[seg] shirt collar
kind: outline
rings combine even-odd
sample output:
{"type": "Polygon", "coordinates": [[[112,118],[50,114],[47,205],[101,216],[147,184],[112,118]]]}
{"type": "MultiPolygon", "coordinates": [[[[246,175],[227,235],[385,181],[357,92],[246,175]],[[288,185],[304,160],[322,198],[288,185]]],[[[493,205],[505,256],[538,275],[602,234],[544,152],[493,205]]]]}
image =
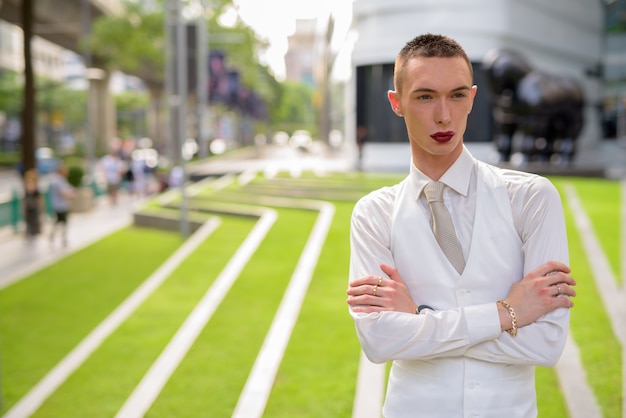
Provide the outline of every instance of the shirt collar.
{"type": "MultiPolygon", "coordinates": [[[[475,160],[465,146],[463,146],[463,152],[452,165],[443,175],[439,180],[441,182],[463,196],[467,196],[469,189],[470,181],[473,175],[475,160]]],[[[426,184],[433,180],[423,173],[411,162],[410,175],[415,198],[417,200],[426,184]]]]}

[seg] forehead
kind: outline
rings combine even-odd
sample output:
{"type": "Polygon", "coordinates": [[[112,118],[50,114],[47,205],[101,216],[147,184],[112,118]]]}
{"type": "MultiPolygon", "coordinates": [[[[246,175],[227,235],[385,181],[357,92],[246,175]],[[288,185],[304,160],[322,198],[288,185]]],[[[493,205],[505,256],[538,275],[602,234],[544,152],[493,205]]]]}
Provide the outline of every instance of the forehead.
{"type": "Polygon", "coordinates": [[[426,88],[444,91],[462,86],[472,86],[472,80],[471,72],[465,59],[461,57],[412,57],[407,60],[402,83],[403,90],[411,91],[417,88],[426,88]]]}

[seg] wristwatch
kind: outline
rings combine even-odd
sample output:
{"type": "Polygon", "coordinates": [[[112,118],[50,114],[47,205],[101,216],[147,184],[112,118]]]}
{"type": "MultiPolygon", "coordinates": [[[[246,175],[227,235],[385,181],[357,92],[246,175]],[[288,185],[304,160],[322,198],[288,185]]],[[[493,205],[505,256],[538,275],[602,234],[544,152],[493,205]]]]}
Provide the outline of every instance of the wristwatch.
{"type": "Polygon", "coordinates": [[[423,304],[416,307],[416,314],[421,314],[423,310],[428,309],[432,311],[434,311],[434,309],[428,305],[423,304]]]}

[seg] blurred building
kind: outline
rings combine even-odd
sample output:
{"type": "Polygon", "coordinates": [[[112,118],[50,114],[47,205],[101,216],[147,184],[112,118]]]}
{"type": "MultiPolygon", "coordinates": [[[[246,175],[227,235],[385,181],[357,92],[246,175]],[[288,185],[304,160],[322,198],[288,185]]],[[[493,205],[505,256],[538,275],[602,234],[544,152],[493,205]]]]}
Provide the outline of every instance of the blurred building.
{"type": "Polygon", "coordinates": [[[312,87],[316,84],[313,77],[313,71],[316,55],[316,45],[318,37],[317,32],[317,19],[298,19],[296,22],[296,31],[288,39],[288,49],[285,55],[285,79],[293,81],[300,81],[312,87]]]}
{"type": "MultiPolygon", "coordinates": [[[[65,81],[65,61],[67,50],[40,37],[34,36],[32,43],[32,49],[34,72],[39,75],[45,76],[47,79],[55,81],[65,81]]],[[[5,21],[0,20],[0,70],[10,70],[18,73],[22,73],[24,69],[23,44],[23,36],[21,28],[5,21]]]]}
{"type": "MultiPolygon", "coordinates": [[[[66,81],[65,65],[68,54],[67,50],[45,39],[35,36],[32,41],[31,45],[33,68],[36,75],[41,77],[40,82],[45,86],[66,81]]],[[[22,74],[24,70],[23,41],[23,34],[21,28],[5,21],[0,20],[0,76],[10,78],[9,73],[22,74]]],[[[13,151],[19,150],[19,141],[21,134],[21,121],[18,115],[13,114],[5,109],[0,109],[0,150],[13,151]]],[[[47,138],[52,135],[52,129],[46,129],[41,125],[36,128],[36,146],[46,145],[47,138]]],[[[20,80],[19,76],[15,81],[20,80]]]]}
{"type": "Polygon", "coordinates": [[[316,47],[319,41],[316,19],[300,19],[296,21],[296,29],[293,35],[289,36],[288,41],[288,50],[285,56],[286,74],[286,79],[293,81],[301,81],[312,87],[315,86],[314,73],[314,67],[316,62],[317,52],[316,47]]]}
{"type": "Polygon", "coordinates": [[[604,136],[608,138],[616,138],[626,142],[626,0],[614,0],[607,3],[606,26],[606,36],[605,53],[602,70],[604,79],[604,93],[602,121],[604,136]]]}
{"type": "Polygon", "coordinates": [[[403,120],[394,116],[390,109],[386,96],[387,91],[393,88],[393,64],[397,53],[411,38],[423,33],[441,33],[453,37],[463,45],[473,64],[476,83],[479,87],[465,137],[466,143],[492,141],[492,117],[487,88],[486,74],[480,66],[488,51],[506,48],[516,50],[523,54],[536,70],[572,76],[582,84],[585,98],[584,127],[578,139],[579,147],[591,146],[604,138],[601,124],[603,103],[607,94],[615,96],[622,95],[626,79],[626,40],[623,33],[606,35],[607,15],[614,14],[624,19],[624,0],[608,2],[581,0],[555,0],[548,2],[532,2],[475,0],[461,3],[450,0],[431,1],[393,0],[382,2],[375,0],[355,0],[353,10],[353,27],[358,37],[352,54],[353,76],[347,95],[346,137],[356,139],[357,128],[366,133],[371,153],[379,158],[392,148],[406,156],[408,152],[408,142],[403,120]]]}

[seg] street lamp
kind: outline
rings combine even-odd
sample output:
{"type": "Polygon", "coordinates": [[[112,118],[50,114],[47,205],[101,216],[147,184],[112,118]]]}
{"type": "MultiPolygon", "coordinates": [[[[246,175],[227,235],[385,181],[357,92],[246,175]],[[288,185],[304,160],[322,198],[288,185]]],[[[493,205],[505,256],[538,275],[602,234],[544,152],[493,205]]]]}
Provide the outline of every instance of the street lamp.
{"type": "Polygon", "coordinates": [[[186,136],[186,125],[185,120],[186,112],[187,90],[186,28],[183,20],[182,5],[182,0],[167,0],[167,15],[165,23],[166,43],[166,92],[168,99],[170,114],[169,122],[170,126],[169,132],[173,145],[172,160],[178,165],[182,172],[181,190],[180,229],[181,234],[185,237],[189,235],[189,224],[188,220],[186,188],[187,174],[185,168],[185,160],[182,155],[183,151],[182,147],[186,136]]]}

